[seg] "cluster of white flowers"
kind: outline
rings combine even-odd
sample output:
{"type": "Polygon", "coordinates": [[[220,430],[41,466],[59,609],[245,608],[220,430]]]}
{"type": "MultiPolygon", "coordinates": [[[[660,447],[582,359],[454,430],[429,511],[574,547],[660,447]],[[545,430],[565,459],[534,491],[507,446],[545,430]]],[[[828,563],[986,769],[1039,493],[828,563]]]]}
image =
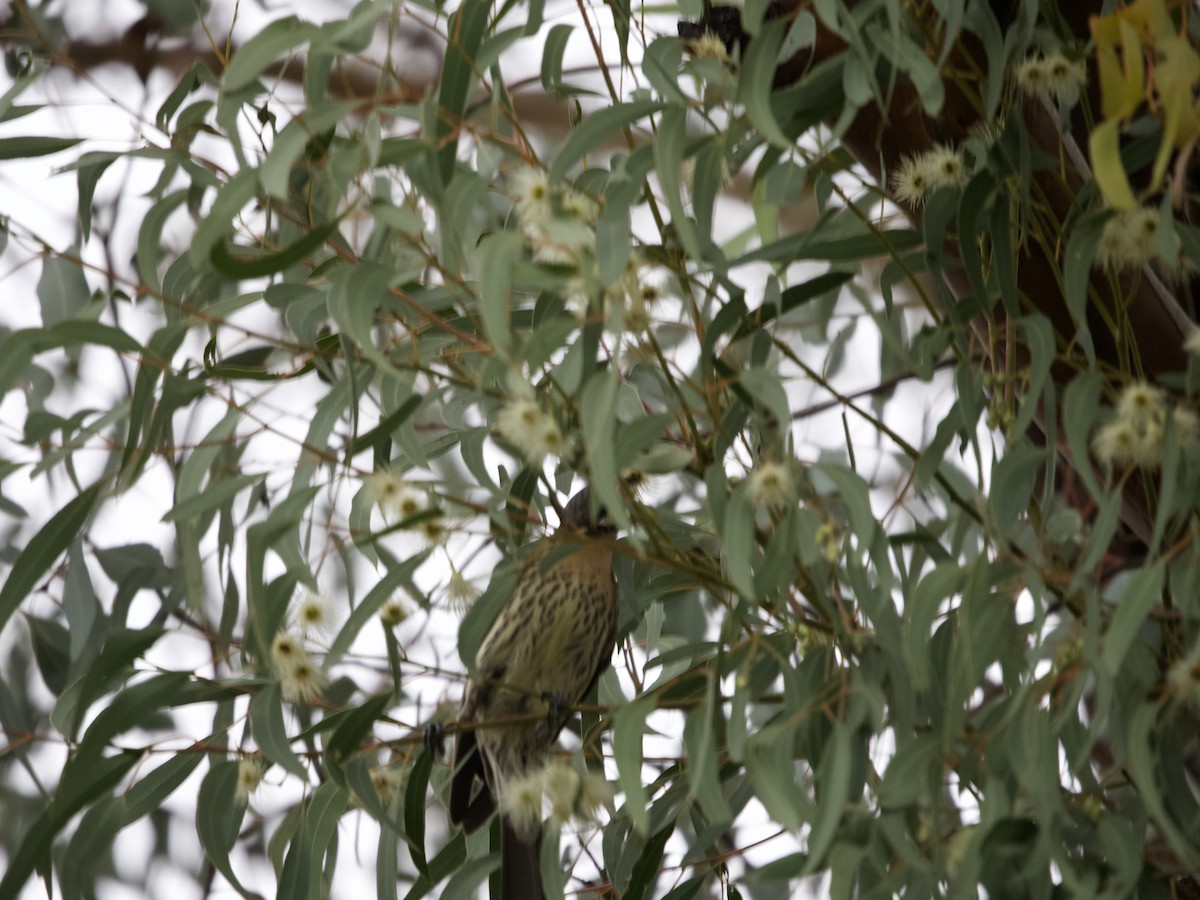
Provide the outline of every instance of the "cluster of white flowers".
{"type": "Polygon", "coordinates": [[[961,187],[967,180],[969,174],[962,153],[958,150],[940,145],[931,150],[913,157],[906,157],[892,179],[893,192],[897,200],[916,206],[923,204],[928,195],[939,189],[961,187]]]}
{"type": "MultiPolygon", "coordinates": [[[[368,503],[377,506],[389,524],[403,523],[434,510],[426,490],[387,471],[377,471],[363,478],[368,503]]],[[[431,547],[444,543],[450,532],[443,517],[439,514],[429,514],[411,526],[431,547]]]]}
{"type": "Polygon", "coordinates": [[[378,471],[368,475],[363,479],[368,502],[378,507],[388,521],[400,522],[414,517],[426,509],[428,498],[424,491],[389,471],[378,471]]]}
{"type": "Polygon", "coordinates": [[[1042,97],[1060,104],[1065,107],[1073,107],[1079,100],[1082,88],[1086,85],[1086,68],[1082,60],[1072,60],[1060,53],[1054,53],[1029,57],[1018,66],[1016,72],[1017,84],[1022,91],[1031,96],[1042,97]]]}
{"type": "Polygon", "coordinates": [[[496,426],[501,436],[511,444],[532,464],[539,464],[549,455],[559,456],[565,448],[565,440],[559,426],[552,416],[543,410],[536,400],[529,397],[519,397],[511,400],[502,407],[496,418],[496,426]]]}
{"type": "Polygon", "coordinates": [[[1135,269],[1152,262],[1164,277],[1174,280],[1179,278],[1192,268],[1191,261],[1181,255],[1175,259],[1164,258],[1158,238],[1159,223],[1159,210],[1154,207],[1139,206],[1129,209],[1116,211],[1106,222],[1101,232],[1095,257],[1095,265],[1102,268],[1123,269],[1135,269]]]}
{"type": "Polygon", "coordinates": [[[1200,435],[1200,417],[1192,410],[1183,406],[1170,404],[1164,391],[1156,386],[1138,382],[1129,385],[1122,392],[1116,408],[1116,417],[1101,427],[1093,437],[1092,449],[1098,459],[1108,465],[1131,465],[1146,469],[1154,469],[1160,466],[1163,458],[1165,432],[1169,420],[1182,447],[1195,444],[1200,435]]]}
{"type": "Polygon", "coordinates": [[[573,188],[558,188],[551,185],[544,169],[525,167],[513,177],[512,186],[516,198],[515,209],[522,233],[535,261],[549,265],[578,266],[586,253],[594,248],[595,240],[594,227],[599,214],[599,206],[593,199],[573,188]]]}
{"type": "Polygon", "coordinates": [[[271,647],[271,660],[282,690],[283,698],[290,702],[306,702],[318,696],[324,689],[327,683],[327,677],[320,665],[316,662],[298,637],[286,631],[281,631],[276,635],[271,647]]]}
{"type": "Polygon", "coordinates": [[[604,778],[591,772],[581,776],[576,769],[564,763],[552,763],[546,767],[512,779],[504,785],[499,798],[499,807],[519,835],[535,834],[542,822],[545,805],[549,805],[551,820],[559,828],[573,817],[586,821],[595,822],[600,808],[610,804],[612,797],[611,787],[604,778]]]}

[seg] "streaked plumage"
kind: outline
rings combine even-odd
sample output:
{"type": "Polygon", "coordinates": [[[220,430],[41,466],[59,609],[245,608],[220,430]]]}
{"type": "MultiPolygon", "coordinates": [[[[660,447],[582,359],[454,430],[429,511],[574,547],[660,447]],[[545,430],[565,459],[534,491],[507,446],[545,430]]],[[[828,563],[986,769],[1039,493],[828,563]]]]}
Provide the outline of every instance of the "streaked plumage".
{"type": "MultiPolygon", "coordinates": [[[[511,780],[541,770],[572,706],[585,697],[610,662],[618,621],[618,598],[612,568],[612,529],[591,516],[589,490],[585,488],[568,503],[559,530],[530,553],[514,590],[482,642],[477,657],[480,682],[467,686],[459,722],[478,726],[458,733],[449,808],[452,820],[471,832],[487,820],[511,780]]],[[[505,819],[502,823],[503,900],[540,900],[542,894],[539,870],[540,827],[522,828],[505,819]]]]}

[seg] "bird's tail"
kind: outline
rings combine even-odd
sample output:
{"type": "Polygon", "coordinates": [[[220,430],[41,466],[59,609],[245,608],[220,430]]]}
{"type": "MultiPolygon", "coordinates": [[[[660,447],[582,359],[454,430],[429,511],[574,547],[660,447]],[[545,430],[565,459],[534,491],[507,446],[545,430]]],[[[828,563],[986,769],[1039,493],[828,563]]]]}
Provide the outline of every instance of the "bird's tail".
{"type": "Polygon", "coordinates": [[[542,840],[542,833],[540,828],[527,839],[518,834],[506,817],[501,818],[501,852],[502,864],[501,887],[501,900],[544,900],[540,868],[540,852],[542,840]]]}

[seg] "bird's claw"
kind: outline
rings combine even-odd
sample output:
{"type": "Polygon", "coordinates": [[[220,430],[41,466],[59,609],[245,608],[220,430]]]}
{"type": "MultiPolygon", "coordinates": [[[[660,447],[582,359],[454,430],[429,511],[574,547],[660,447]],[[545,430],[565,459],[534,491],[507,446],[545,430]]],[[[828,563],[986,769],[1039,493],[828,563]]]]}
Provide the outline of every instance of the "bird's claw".
{"type": "Polygon", "coordinates": [[[558,692],[544,692],[541,699],[547,704],[547,711],[544,726],[549,734],[556,734],[561,728],[565,721],[564,708],[568,705],[565,696],[558,692]]]}
{"type": "Polygon", "coordinates": [[[444,730],[441,724],[437,722],[432,722],[426,726],[423,733],[422,742],[427,752],[435,758],[440,758],[444,753],[444,730]]]}

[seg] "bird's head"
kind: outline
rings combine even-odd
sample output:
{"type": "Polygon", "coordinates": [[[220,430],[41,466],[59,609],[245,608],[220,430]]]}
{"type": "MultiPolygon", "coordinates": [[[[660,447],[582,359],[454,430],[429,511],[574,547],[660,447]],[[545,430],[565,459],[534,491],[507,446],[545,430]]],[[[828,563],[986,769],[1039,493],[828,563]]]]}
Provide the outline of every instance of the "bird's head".
{"type": "Polygon", "coordinates": [[[616,528],[603,505],[597,503],[593,506],[592,491],[590,487],[585,487],[573,496],[564,509],[560,527],[570,527],[592,536],[608,535],[615,532],[616,528]]]}

